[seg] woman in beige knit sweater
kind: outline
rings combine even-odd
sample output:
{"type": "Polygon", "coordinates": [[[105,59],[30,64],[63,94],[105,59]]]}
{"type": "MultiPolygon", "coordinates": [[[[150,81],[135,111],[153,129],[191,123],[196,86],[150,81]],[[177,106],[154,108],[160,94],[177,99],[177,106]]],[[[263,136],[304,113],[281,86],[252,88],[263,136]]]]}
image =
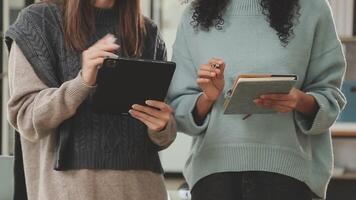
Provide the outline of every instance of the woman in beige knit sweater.
{"type": "Polygon", "coordinates": [[[91,98],[95,87],[97,70],[104,58],[108,56],[112,57],[125,56],[162,60],[166,59],[165,46],[154,24],[141,16],[139,0],[64,0],[35,4],[23,10],[15,24],[8,31],[5,39],[10,49],[9,74],[11,98],[8,104],[8,113],[9,121],[21,135],[21,141],[28,200],[93,200],[97,199],[104,200],[118,199],[123,200],[165,200],[167,196],[162,175],[163,171],[158,156],[158,151],[168,147],[173,141],[176,135],[176,127],[171,108],[163,102],[147,101],[148,105],[133,105],[128,116],[97,115],[91,111],[91,98]]]}

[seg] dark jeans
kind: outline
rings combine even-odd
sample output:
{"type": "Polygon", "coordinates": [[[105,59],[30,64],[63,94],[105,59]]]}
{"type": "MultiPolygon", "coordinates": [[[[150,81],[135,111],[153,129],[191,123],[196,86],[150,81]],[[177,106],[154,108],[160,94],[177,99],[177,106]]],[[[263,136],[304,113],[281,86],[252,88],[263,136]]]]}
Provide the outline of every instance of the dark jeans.
{"type": "Polygon", "coordinates": [[[257,172],[254,171],[250,172],[230,172],[213,174],[201,179],[191,190],[192,200],[312,200],[313,194],[306,184],[290,177],[274,173],[264,172],[257,172]]]}

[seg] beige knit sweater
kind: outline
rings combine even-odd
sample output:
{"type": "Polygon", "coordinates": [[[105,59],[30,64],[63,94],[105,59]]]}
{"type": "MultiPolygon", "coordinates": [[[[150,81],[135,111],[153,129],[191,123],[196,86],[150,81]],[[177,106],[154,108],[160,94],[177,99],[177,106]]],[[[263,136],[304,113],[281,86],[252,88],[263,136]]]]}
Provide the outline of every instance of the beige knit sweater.
{"type": "MultiPolygon", "coordinates": [[[[167,195],[162,175],[147,171],[85,170],[59,171],[53,170],[54,162],[54,141],[56,129],[64,120],[69,118],[75,114],[77,108],[84,100],[93,88],[85,85],[82,81],[80,74],[74,79],[65,83],[59,88],[49,88],[38,78],[30,64],[21,51],[18,46],[14,43],[11,48],[9,64],[10,98],[8,105],[8,117],[11,124],[21,135],[21,139],[23,154],[26,183],[29,200],[149,200],[163,200],[167,199],[167,195]]],[[[149,137],[155,143],[163,147],[167,147],[174,141],[176,134],[176,124],[172,119],[164,131],[157,133],[150,132],[149,137]]]]}

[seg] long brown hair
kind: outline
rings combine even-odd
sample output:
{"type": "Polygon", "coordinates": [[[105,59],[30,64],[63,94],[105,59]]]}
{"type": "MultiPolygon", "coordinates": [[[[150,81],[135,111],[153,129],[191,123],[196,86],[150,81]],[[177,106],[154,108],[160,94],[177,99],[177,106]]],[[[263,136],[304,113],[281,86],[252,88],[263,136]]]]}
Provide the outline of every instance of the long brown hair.
{"type": "MultiPolygon", "coordinates": [[[[51,2],[59,4],[63,7],[63,22],[64,37],[67,45],[70,49],[80,51],[84,50],[86,47],[87,38],[89,34],[95,31],[94,17],[94,4],[95,0],[42,0],[45,2],[51,2]]],[[[139,57],[142,53],[145,35],[145,25],[141,10],[140,0],[116,0],[114,7],[118,12],[118,34],[121,47],[120,48],[121,53],[125,56],[134,57],[139,57]]]]}

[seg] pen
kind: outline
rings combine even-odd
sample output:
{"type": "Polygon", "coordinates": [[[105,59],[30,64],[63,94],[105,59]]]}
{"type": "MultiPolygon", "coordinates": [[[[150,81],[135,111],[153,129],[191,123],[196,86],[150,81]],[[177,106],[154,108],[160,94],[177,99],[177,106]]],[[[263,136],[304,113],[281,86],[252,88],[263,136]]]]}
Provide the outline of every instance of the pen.
{"type": "Polygon", "coordinates": [[[243,119],[244,120],[245,120],[252,116],[252,114],[248,114],[244,116],[243,119]]]}

